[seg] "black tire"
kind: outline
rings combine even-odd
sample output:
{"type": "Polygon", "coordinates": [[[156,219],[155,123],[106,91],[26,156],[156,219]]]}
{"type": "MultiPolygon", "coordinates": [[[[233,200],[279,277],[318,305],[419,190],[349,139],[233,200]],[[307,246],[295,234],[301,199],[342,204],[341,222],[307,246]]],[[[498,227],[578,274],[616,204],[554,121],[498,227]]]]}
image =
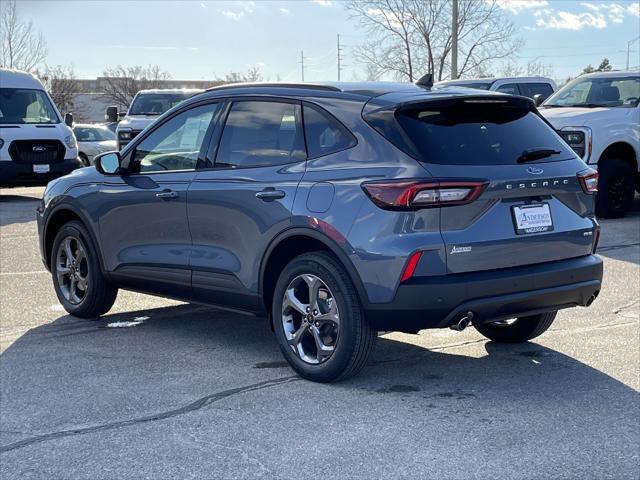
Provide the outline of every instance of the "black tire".
{"type": "Polygon", "coordinates": [[[69,314],[83,318],[95,318],[109,311],[116,300],[118,289],[107,281],[102,274],[98,258],[98,252],[91,238],[83,224],[78,221],[71,221],[62,226],[55,236],[51,253],[50,264],[56,294],[63,307],[69,314]],[[84,251],[84,258],[73,267],[79,276],[87,280],[85,290],[77,289],[79,301],[74,301],[69,295],[70,287],[66,284],[72,274],[61,273],[66,264],[67,256],[61,252],[62,243],[70,239],[71,249],[78,253],[82,247],[84,251]]]}
{"type": "Polygon", "coordinates": [[[537,337],[546,331],[551,325],[555,319],[557,311],[547,313],[518,318],[511,323],[486,323],[475,326],[476,330],[489,339],[496,342],[503,343],[519,343],[527,341],[537,337]]]}
{"type": "Polygon", "coordinates": [[[598,167],[599,175],[599,179],[598,192],[596,196],[596,215],[603,218],[619,218],[624,216],[630,209],[633,202],[635,191],[635,183],[636,173],[628,162],[620,159],[605,159],[600,162],[598,167]]]}
{"type": "Polygon", "coordinates": [[[80,153],[79,156],[79,158],[83,166],[89,166],[91,165],[87,157],[84,153],[80,153]]]}
{"type": "Polygon", "coordinates": [[[294,258],[282,271],[276,285],[272,303],[272,315],[275,333],[281,350],[285,358],[294,370],[303,378],[318,382],[330,382],[344,379],[356,374],[364,367],[376,341],[377,333],[366,321],[356,289],[344,268],[332,255],[324,252],[310,252],[294,258]],[[287,288],[297,279],[304,275],[312,275],[321,280],[330,291],[332,302],[336,302],[339,315],[339,327],[332,354],[320,363],[312,364],[302,359],[288,341],[284,323],[283,302],[287,288]]]}

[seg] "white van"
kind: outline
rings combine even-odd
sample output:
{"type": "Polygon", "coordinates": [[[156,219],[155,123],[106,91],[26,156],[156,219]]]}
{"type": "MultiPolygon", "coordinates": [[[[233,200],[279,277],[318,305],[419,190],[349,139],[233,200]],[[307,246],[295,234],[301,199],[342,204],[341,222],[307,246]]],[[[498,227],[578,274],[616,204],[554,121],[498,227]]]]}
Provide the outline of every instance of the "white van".
{"type": "Polygon", "coordinates": [[[78,156],[78,150],[76,140],[70,126],[74,122],[71,114],[66,115],[64,121],[50,97],[39,80],[29,73],[0,68],[0,186],[20,186],[38,184],[45,184],[50,180],[66,174],[81,166],[78,156]]]}

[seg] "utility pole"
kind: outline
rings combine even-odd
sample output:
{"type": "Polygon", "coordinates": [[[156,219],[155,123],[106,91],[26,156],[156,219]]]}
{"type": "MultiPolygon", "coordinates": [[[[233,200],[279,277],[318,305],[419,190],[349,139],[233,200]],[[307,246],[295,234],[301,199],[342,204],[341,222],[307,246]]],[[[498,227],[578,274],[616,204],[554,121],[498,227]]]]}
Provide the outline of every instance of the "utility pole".
{"type": "Polygon", "coordinates": [[[301,79],[303,83],[304,81],[304,57],[303,50],[301,50],[301,58],[300,62],[301,66],[301,79]]]}
{"type": "Polygon", "coordinates": [[[627,42],[627,51],[626,66],[626,70],[629,71],[630,67],[630,49],[632,44],[639,39],[640,39],[640,36],[639,36],[627,42]]]}
{"type": "Polygon", "coordinates": [[[452,0],[452,44],[451,67],[451,79],[454,80],[458,78],[458,13],[458,0],[452,0]]]}
{"type": "Polygon", "coordinates": [[[339,82],[341,79],[341,68],[342,70],[341,63],[341,59],[342,61],[341,55],[340,34],[337,34],[337,77],[339,82]]]}

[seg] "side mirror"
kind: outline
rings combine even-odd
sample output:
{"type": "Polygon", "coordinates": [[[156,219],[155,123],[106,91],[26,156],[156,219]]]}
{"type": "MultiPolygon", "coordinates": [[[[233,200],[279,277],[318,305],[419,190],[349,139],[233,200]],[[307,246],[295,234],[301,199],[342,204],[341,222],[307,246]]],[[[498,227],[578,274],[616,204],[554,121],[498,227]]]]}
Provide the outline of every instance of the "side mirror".
{"type": "Polygon", "coordinates": [[[107,175],[114,175],[118,173],[120,169],[120,156],[118,152],[106,152],[106,153],[96,156],[94,161],[96,169],[101,173],[107,175]]]}
{"type": "Polygon", "coordinates": [[[544,102],[545,98],[540,94],[535,94],[533,97],[534,102],[536,107],[538,107],[544,102]]]}
{"type": "Polygon", "coordinates": [[[73,114],[71,113],[66,113],[64,119],[65,124],[71,128],[73,125],[74,121],[73,114]]]}
{"type": "Polygon", "coordinates": [[[110,106],[106,108],[105,118],[108,122],[112,123],[118,121],[118,107],[116,106],[110,106]]]}

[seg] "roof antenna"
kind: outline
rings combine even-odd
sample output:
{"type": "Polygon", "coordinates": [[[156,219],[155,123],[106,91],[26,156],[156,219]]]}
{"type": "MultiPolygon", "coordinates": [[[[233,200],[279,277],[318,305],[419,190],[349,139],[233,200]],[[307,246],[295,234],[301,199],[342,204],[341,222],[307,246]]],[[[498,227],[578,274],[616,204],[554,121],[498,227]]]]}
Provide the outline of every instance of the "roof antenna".
{"type": "Polygon", "coordinates": [[[429,73],[421,77],[416,83],[418,86],[430,89],[433,85],[433,74],[429,73]]]}

